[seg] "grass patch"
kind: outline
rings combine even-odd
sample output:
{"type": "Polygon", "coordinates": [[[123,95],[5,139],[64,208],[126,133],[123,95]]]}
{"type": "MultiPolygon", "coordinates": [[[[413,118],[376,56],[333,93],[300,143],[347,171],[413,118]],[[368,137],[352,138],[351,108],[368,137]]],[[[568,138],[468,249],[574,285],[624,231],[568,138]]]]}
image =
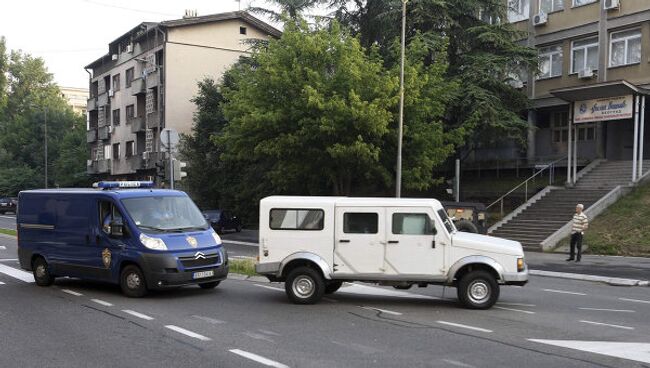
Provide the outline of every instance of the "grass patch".
{"type": "MultiPolygon", "coordinates": [[[[588,253],[593,254],[631,256],[650,256],[650,183],[634,189],[631,193],[623,197],[590,223],[589,229],[586,231],[583,243],[589,247],[588,253]]],[[[562,239],[561,245],[569,245],[569,238],[562,239]]]]}
{"type": "Polygon", "coordinates": [[[0,234],[4,234],[12,236],[17,236],[17,234],[16,230],[6,229],[0,228],[0,234]]]}
{"type": "Polygon", "coordinates": [[[255,271],[255,265],[256,263],[254,259],[234,259],[230,258],[229,261],[229,272],[234,273],[243,274],[248,276],[252,276],[259,275],[255,271]]]}

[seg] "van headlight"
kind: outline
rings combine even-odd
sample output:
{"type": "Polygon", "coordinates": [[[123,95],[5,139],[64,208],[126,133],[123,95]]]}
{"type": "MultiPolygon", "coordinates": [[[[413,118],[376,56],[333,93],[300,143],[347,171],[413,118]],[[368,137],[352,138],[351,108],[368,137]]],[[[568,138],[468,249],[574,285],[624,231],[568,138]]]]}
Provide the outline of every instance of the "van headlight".
{"type": "Polygon", "coordinates": [[[163,251],[168,249],[167,248],[165,243],[161,238],[151,237],[146,235],[142,233],[139,238],[140,242],[146,247],[150,249],[163,251]]]}
{"type": "Polygon", "coordinates": [[[212,236],[217,245],[221,244],[222,242],[222,241],[218,234],[213,230],[212,232],[212,236]]]}

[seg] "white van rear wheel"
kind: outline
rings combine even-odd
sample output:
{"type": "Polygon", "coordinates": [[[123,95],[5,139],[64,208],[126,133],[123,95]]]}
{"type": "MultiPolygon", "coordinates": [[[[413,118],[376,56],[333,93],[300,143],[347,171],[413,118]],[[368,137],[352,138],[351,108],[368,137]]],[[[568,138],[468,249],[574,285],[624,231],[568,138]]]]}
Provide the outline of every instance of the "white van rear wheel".
{"type": "Polygon", "coordinates": [[[313,304],[321,299],[325,291],[325,282],[322,276],[317,271],[312,268],[303,266],[290,271],[285,283],[285,290],[290,300],[296,304],[313,304]]]}
{"type": "Polygon", "coordinates": [[[485,271],[477,270],[468,273],[462,277],[457,286],[457,290],[458,298],[466,308],[475,309],[489,309],[495,304],[498,299],[500,291],[498,283],[493,275],[485,271]]]}

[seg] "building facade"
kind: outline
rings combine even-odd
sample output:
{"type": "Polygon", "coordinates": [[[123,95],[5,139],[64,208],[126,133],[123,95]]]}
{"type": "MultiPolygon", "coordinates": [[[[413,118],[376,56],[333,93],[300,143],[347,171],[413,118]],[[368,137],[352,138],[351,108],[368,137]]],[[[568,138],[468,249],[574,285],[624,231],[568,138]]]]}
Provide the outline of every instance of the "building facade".
{"type": "Polygon", "coordinates": [[[520,85],[532,101],[532,108],[527,113],[529,127],[526,157],[529,162],[547,162],[565,157],[572,166],[599,158],[613,160],[633,160],[650,157],[649,153],[642,151],[649,138],[644,136],[645,116],[645,96],[650,85],[650,0],[508,0],[508,20],[528,37],[521,42],[537,49],[539,54],[539,73],[521,74],[520,85]]]}
{"type": "Polygon", "coordinates": [[[73,109],[73,111],[82,115],[86,115],[88,98],[89,98],[89,90],[85,88],[65,87],[59,87],[62,95],[73,109]]]}
{"type": "Polygon", "coordinates": [[[90,97],[87,101],[88,123],[87,141],[89,148],[88,173],[106,178],[121,179],[152,179],[155,175],[157,165],[161,165],[165,159],[165,153],[160,143],[160,131],[165,128],[172,128],[181,133],[190,133],[195,106],[191,101],[198,91],[197,83],[207,77],[217,80],[241,56],[249,53],[252,40],[267,40],[281,35],[280,31],[245,12],[233,12],[205,16],[193,16],[157,23],[142,23],[109,44],[109,52],[86,67],[90,77],[90,97]]]}

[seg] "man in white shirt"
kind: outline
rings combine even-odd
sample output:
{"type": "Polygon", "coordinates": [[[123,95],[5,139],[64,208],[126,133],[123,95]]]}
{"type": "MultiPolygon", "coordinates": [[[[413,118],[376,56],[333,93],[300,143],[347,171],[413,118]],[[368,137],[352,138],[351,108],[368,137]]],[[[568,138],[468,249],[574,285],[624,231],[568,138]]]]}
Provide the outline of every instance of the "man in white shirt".
{"type": "Polygon", "coordinates": [[[576,207],[576,211],[573,217],[571,234],[570,247],[570,257],[565,261],[572,261],[575,259],[576,263],[581,261],[582,242],[585,230],[588,228],[588,218],[583,212],[584,207],[583,204],[578,204],[576,207]],[[576,246],[577,248],[577,257],[574,258],[575,254],[576,246]]]}

